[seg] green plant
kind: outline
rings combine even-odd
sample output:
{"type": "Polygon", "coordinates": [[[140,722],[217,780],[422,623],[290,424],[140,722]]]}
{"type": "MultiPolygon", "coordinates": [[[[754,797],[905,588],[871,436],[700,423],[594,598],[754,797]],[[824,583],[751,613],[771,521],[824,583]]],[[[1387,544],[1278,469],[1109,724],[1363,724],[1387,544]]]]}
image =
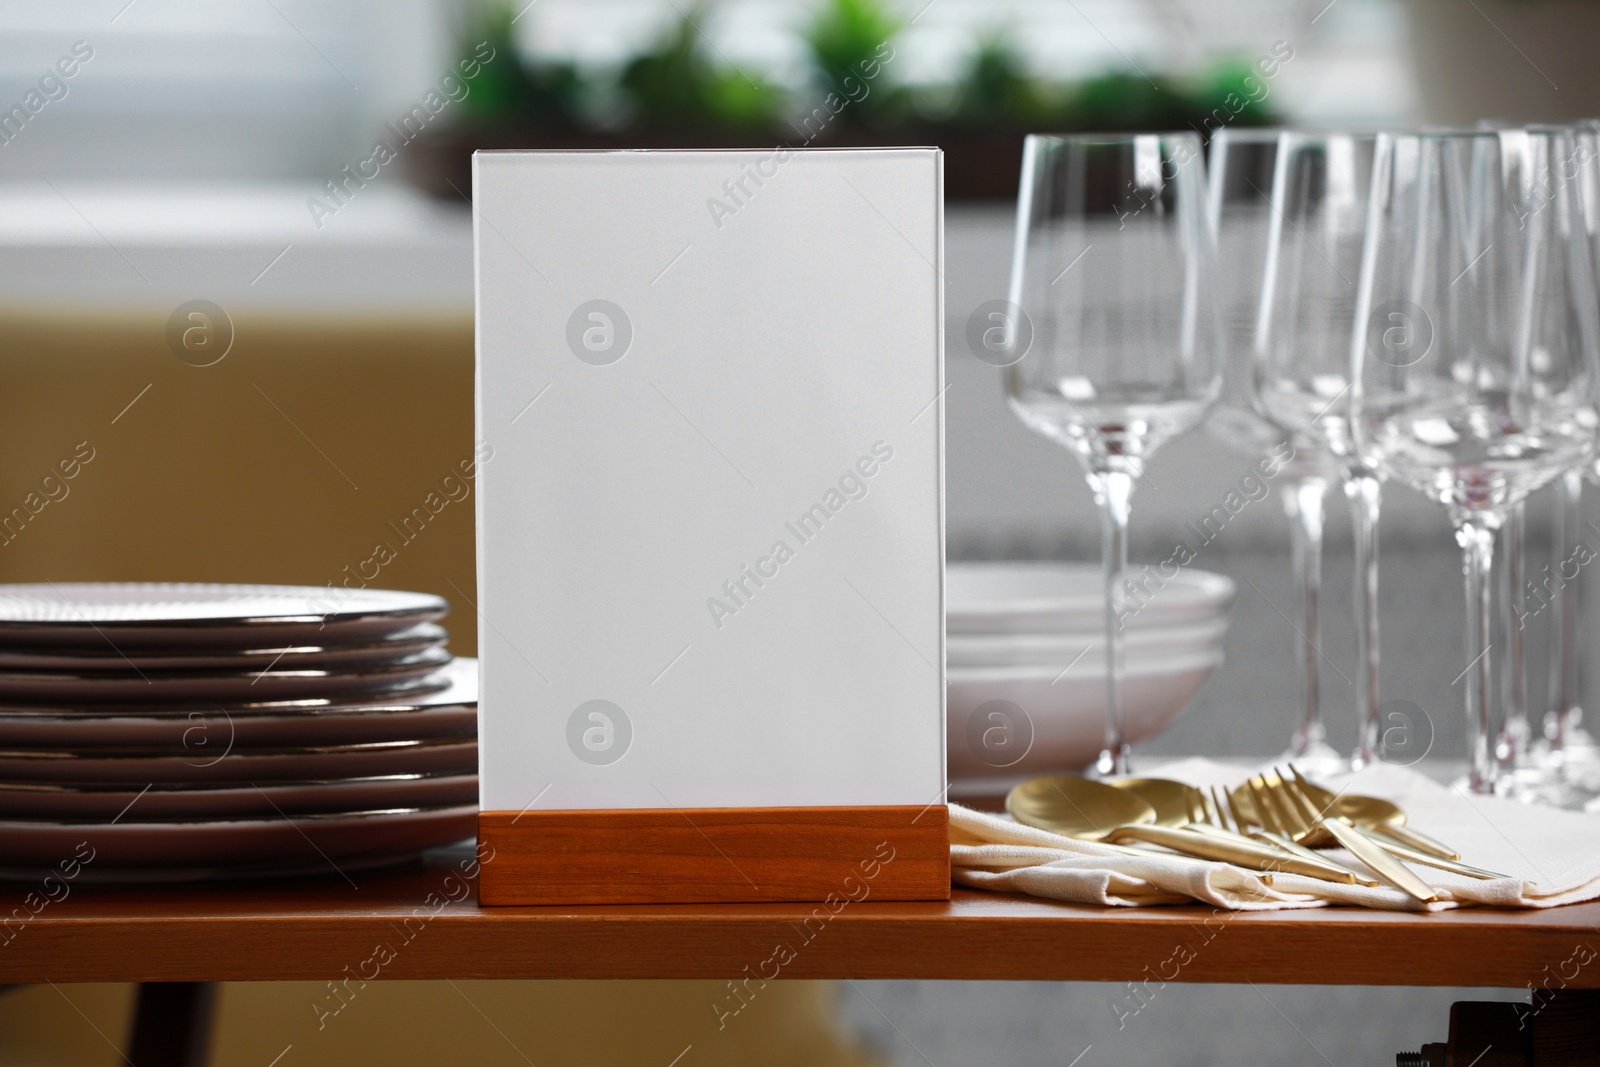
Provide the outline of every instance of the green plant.
{"type": "Polygon", "coordinates": [[[584,124],[582,106],[587,84],[573,63],[555,62],[531,63],[522,57],[513,30],[513,11],[505,2],[489,5],[463,43],[462,62],[476,65],[477,74],[465,79],[470,90],[462,102],[463,110],[472,119],[486,123],[513,120],[552,129],[577,129],[584,124]],[[490,46],[492,59],[483,61],[482,45],[490,46]]]}
{"type": "Polygon", "coordinates": [[[821,91],[852,102],[839,113],[845,123],[859,123],[905,106],[904,96],[882,81],[885,66],[894,59],[893,39],[903,27],[879,0],[826,0],[805,30],[804,39],[821,91]]]}
{"type": "Polygon", "coordinates": [[[1024,59],[1009,34],[993,31],[981,37],[963,75],[955,87],[951,121],[961,125],[989,128],[1016,128],[1046,124],[1054,111],[1047,87],[1028,72],[1024,59]]]}
{"type": "Polygon", "coordinates": [[[833,129],[832,124],[887,130],[914,124],[938,137],[942,131],[1014,133],[1029,130],[1117,130],[1212,129],[1225,125],[1269,125],[1279,120],[1270,100],[1271,83],[1247,63],[1228,61],[1191,80],[1114,71],[1075,84],[1043,80],[1030,73],[1014,34],[994,29],[981,36],[956,81],[911,91],[893,84],[894,42],[904,26],[883,0],[820,0],[802,34],[812,70],[813,89],[792,99],[759,75],[735,68],[713,50],[702,31],[707,8],[695,5],[669,26],[650,48],[627,63],[616,81],[598,81],[572,63],[524,59],[514,37],[512,0],[491,0],[463,44],[462,55],[480,58],[490,48],[495,59],[478,63],[462,113],[481,123],[507,122],[559,131],[637,130],[684,131],[696,136],[730,130],[777,139],[793,135],[785,115],[825,116],[805,128],[833,129]]]}
{"type": "Polygon", "coordinates": [[[1250,62],[1231,61],[1220,64],[1202,77],[1191,94],[1193,104],[1201,114],[1201,123],[1210,125],[1267,126],[1276,124],[1279,120],[1278,114],[1267,102],[1271,89],[1270,84],[1250,62]]]}
{"type": "Polygon", "coordinates": [[[619,81],[632,109],[631,121],[636,125],[652,125],[670,128],[739,127],[771,127],[776,121],[781,98],[775,87],[729,67],[716,66],[706,54],[707,48],[697,20],[704,12],[698,6],[683,14],[652,49],[629,63],[619,81]]]}
{"type": "Polygon", "coordinates": [[[1064,128],[1098,132],[1130,130],[1181,129],[1189,128],[1193,110],[1179,87],[1166,78],[1152,79],[1140,74],[1113,72],[1080,83],[1071,97],[1063,119],[1064,128]]]}

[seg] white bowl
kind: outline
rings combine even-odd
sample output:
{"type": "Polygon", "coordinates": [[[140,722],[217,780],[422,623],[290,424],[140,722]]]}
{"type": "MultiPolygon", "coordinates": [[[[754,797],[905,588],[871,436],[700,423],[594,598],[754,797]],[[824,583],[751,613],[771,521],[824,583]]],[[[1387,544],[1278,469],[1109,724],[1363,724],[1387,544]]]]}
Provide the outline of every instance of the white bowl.
{"type": "MultiPolygon", "coordinates": [[[[1106,635],[1101,629],[1055,634],[952,634],[947,637],[946,660],[948,667],[1050,666],[1102,671],[1106,635]]],[[[1177,655],[1220,649],[1229,625],[1225,614],[1195,622],[1151,625],[1135,619],[1122,634],[1128,655],[1177,655]]]]}
{"type": "MultiPolygon", "coordinates": [[[[1103,745],[1106,703],[1104,657],[1091,653],[1064,673],[1052,667],[951,668],[947,672],[947,760],[950,779],[1011,778],[1033,774],[1081,770],[1094,762],[1103,745]]],[[[1175,719],[1223,657],[1221,647],[1183,654],[1128,652],[1124,682],[1125,729],[1135,745],[1157,735],[1175,719]]]]}
{"type": "MultiPolygon", "coordinates": [[[[946,580],[947,634],[1087,632],[1103,626],[1104,600],[1103,581],[1099,565],[1074,563],[1000,562],[975,562],[948,564],[946,580]]],[[[1186,569],[1164,578],[1157,567],[1130,568],[1129,577],[1135,587],[1128,627],[1202,620],[1222,613],[1231,602],[1236,587],[1231,579],[1214,573],[1186,569]]]]}

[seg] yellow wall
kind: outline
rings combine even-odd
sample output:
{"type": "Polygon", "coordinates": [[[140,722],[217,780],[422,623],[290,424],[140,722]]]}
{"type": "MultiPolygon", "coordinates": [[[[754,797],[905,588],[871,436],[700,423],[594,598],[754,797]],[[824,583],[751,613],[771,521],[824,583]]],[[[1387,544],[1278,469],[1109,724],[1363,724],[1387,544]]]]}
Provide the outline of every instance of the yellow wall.
{"type": "MultiPolygon", "coordinates": [[[[407,545],[393,530],[473,449],[472,334],[470,321],[334,322],[235,315],[235,345],[221,362],[201,369],[178,360],[165,342],[165,316],[54,317],[0,314],[0,515],[20,505],[79,443],[87,440],[95,457],[0,550],[0,581],[173,580],[326,584],[371,556],[375,542],[387,539],[399,553],[372,584],[439,593],[456,605],[447,620],[457,654],[475,654],[473,500],[449,504],[407,545]]],[[[726,993],[719,982],[375,983],[320,1032],[311,1005],[326,990],[310,982],[224,986],[215,1047],[217,1067],[264,1067],[289,1044],[280,1067],[357,1064],[666,1064],[691,1042],[682,1065],[859,1063],[826,1026],[832,983],[781,983],[769,986],[733,1026],[719,1033],[710,1004],[726,993]]],[[[0,1062],[101,1067],[123,1062],[131,986],[28,987],[0,995],[0,1062]]]]}
{"type": "Polygon", "coordinates": [[[409,545],[392,529],[473,451],[472,330],[467,320],[357,324],[236,315],[234,348],[217,365],[196,368],[178,360],[166,345],[164,317],[48,318],[13,315],[0,319],[0,514],[19,505],[79,442],[88,441],[96,456],[69,484],[66,498],[49,503],[0,550],[0,581],[153,580],[272,582],[318,585],[343,581],[385,539],[398,553],[371,584],[440,593],[456,605],[447,622],[457,654],[474,654],[477,626],[466,596],[475,600],[472,500],[447,505],[409,545]]]}
{"type": "MultiPolygon", "coordinates": [[[[343,1011],[320,1028],[312,1004],[328,996],[323,985],[303,982],[224,985],[211,1050],[213,1067],[269,1067],[312,1067],[472,1065],[476,1067],[611,1067],[666,1066],[692,1045],[676,1067],[822,1067],[866,1067],[870,1060],[843,1044],[826,1024],[837,986],[826,982],[779,982],[758,991],[745,1009],[720,1029],[711,1005],[728,1000],[721,982],[458,982],[376,982],[358,990],[343,1011]]],[[[0,992],[0,1063],[41,1067],[116,1067],[124,1063],[133,987],[113,985],[45,985],[0,992]]]]}

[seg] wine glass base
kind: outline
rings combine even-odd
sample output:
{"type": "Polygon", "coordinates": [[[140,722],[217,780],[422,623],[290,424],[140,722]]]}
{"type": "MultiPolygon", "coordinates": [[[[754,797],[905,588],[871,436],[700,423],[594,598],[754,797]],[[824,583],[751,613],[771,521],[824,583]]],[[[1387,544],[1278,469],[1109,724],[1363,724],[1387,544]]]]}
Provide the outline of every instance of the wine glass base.
{"type": "Polygon", "coordinates": [[[1502,775],[1496,784],[1495,795],[1518,802],[1580,811],[1596,796],[1596,792],[1568,779],[1555,768],[1520,768],[1502,775]]]}
{"type": "Polygon", "coordinates": [[[1536,745],[1525,760],[1503,774],[1501,781],[1505,796],[1514,800],[1574,810],[1600,811],[1600,743],[1580,727],[1570,727],[1559,749],[1543,742],[1536,745]]]}
{"type": "Polygon", "coordinates": [[[1318,779],[1348,773],[1352,768],[1352,760],[1324,742],[1318,740],[1297,751],[1292,748],[1274,761],[1274,765],[1286,767],[1290,763],[1308,778],[1318,779]]]}
{"type": "Polygon", "coordinates": [[[1487,789],[1474,789],[1468,776],[1462,775],[1452,780],[1449,784],[1449,788],[1456,792],[1469,796],[1500,796],[1502,787],[1499,781],[1490,782],[1487,789]]]}

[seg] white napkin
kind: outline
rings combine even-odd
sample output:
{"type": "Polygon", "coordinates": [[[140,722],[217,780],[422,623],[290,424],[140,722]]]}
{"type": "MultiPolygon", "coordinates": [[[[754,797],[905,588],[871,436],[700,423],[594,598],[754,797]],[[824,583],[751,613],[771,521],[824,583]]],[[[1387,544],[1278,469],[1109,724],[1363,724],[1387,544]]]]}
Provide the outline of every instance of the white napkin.
{"type": "MultiPolygon", "coordinates": [[[[951,804],[952,877],[958,884],[1082,903],[1134,906],[1196,900],[1232,910],[1265,910],[1338,904],[1400,910],[1439,910],[1463,906],[1542,908],[1600,898],[1600,816],[1534,806],[1458,792],[1408,768],[1379,764],[1359,772],[1320,782],[1332,790],[1385,797],[1406,811],[1409,825],[1459,850],[1465,863],[1509,875],[1495,880],[1474,879],[1416,864],[1412,869],[1435,888],[1442,899],[1428,906],[1393,888],[1341,884],[1276,872],[1269,887],[1258,873],[1220,863],[1126,855],[1099,844],[1068,838],[951,804]]],[[[1254,769],[1195,758],[1143,772],[1204,787],[1238,784],[1254,769]]],[[[1341,850],[1330,850],[1332,856],[1359,868],[1359,861],[1341,850]]]]}

